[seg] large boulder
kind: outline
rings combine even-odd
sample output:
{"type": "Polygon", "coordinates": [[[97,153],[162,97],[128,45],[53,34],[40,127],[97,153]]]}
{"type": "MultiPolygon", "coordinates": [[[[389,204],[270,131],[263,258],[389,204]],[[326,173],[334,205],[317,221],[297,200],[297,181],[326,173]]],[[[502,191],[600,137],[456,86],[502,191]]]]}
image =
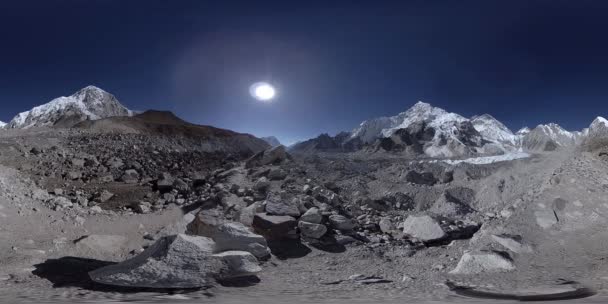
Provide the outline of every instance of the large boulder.
{"type": "Polygon", "coordinates": [[[332,215],[329,217],[329,221],[332,227],[335,229],[343,231],[347,231],[352,230],[355,226],[355,224],[352,219],[346,218],[345,216],[339,215],[332,215]]]}
{"type": "Polygon", "coordinates": [[[465,252],[454,270],[449,273],[454,274],[472,274],[487,273],[506,272],[515,270],[515,267],[511,258],[506,253],[494,251],[479,251],[477,252],[465,252]]]}
{"type": "Polygon", "coordinates": [[[256,233],[263,235],[267,240],[273,240],[271,241],[286,239],[290,238],[296,235],[295,231],[297,224],[296,219],[290,216],[276,216],[259,213],[254,216],[252,225],[256,233]]]}
{"type": "Polygon", "coordinates": [[[301,221],[300,221],[298,225],[298,227],[300,231],[302,236],[310,238],[317,239],[321,238],[327,232],[327,228],[325,225],[312,223],[301,221]]]}
{"type": "Polygon", "coordinates": [[[89,272],[90,279],[98,283],[120,286],[131,287],[164,288],[198,288],[212,285],[215,279],[230,278],[233,274],[229,266],[219,257],[213,255],[215,244],[210,238],[180,234],[161,238],[137,256],[117,264],[108,266],[89,272]]]}
{"type": "Polygon", "coordinates": [[[420,173],[416,171],[413,170],[406,173],[405,180],[411,183],[416,184],[427,185],[431,186],[436,184],[438,181],[436,177],[430,172],[424,172],[420,173]]]}
{"type": "Polygon", "coordinates": [[[446,233],[437,220],[427,215],[420,216],[409,216],[405,221],[403,225],[403,232],[416,238],[424,242],[429,242],[438,241],[443,239],[447,237],[446,233]]]}
{"type": "Polygon", "coordinates": [[[301,213],[300,212],[297,201],[292,198],[287,197],[286,195],[274,194],[275,195],[270,195],[266,201],[266,205],[265,209],[268,214],[273,215],[286,215],[295,217],[299,217],[301,213]]]}
{"type": "Polygon", "coordinates": [[[220,274],[221,279],[228,279],[238,277],[246,276],[250,276],[254,275],[262,270],[258,263],[258,260],[251,253],[244,251],[227,251],[215,254],[214,253],[214,257],[219,257],[228,267],[226,272],[220,274]]]}
{"type": "Polygon", "coordinates": [[[233,250],[250,252],[256,257],[261,259],[269,256],[270,254],[265,238],[262,236],[254,233],[247,227],[241,223],[235,222],[224,222],[201,211],[189,227],[188,231],[193,234],[212,238],[216,244],[214,252],[219,252],[233,250]]]}
{"type": "Polygon", "coordinates": [[[280,164],[291,158],[287,152],[286,153],[285,147],[281,145],[281,146],[274,147],[260,152],[256,154],[246,161],[245,166],[246,168],[250,168],[272,164],[280,164]]]}

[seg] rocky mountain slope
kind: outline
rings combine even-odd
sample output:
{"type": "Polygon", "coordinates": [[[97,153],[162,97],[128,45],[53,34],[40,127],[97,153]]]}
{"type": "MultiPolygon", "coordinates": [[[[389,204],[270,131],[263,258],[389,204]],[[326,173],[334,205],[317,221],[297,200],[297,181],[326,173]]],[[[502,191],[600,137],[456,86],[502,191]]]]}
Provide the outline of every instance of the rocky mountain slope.
{"type": "Polygon", "coordinates": [[[9,128],[26,128],[50,126],[65,127],[69,127],[74,124],[88,119],[92,120],[115,116],[129,116],[133,113],[124,106],[111,94],[101,89],[94,86],[87,86],[70,96],[57,98],[45,104],[35,107],[30,110],[18,114],[4,127],[9,128]]]}
{"type": "Polygon", "coordinates": [[[281,144],[279,140],[275,137],[273,136],[270,136],[266,137],[259,138],[263,140],[271,146],[273,147],[280,146],[281,144]]]}
{"type": "Polygon", "coordinates": [[[210,126],[198,125],[187,122],[179,118],[172,113],[167,111],[160,111],[150,110],[143,113],[132,116],[118,116],[95,120],[89,120],[83,121],[75,125],[74,128],[99,132],[112,132],[141,134],[165,137],[186,141],[204,151],[213,152],[217,151],[232,152],[249,155],[260,151],[270,147],[265,141],[248,134],[239,133],[224,129],[217,128],[210,126]]]}

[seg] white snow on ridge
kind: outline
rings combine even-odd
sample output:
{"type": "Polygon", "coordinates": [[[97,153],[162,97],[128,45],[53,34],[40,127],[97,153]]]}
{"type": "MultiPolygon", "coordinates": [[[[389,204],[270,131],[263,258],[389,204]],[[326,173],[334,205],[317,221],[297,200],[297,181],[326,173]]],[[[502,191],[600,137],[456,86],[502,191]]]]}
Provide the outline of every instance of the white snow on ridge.
{"type": "Polygon", "coordinates": [[[484,139],[499,143],[507,144],[515,146],[519,137],[512,133],[512,131],[499,121],[495,119],[495,118],[488,114],[484,114],[479,116],[474,116],[471,120],[475,129],[484,137],[484,139]]]}
{"type": "Polygon", "coordinates": [[[88,86],[69,96],[56,98],[45,104],[35,107],[28,111],[22,112],[18,114],[10,121],[6,127],[11,128],[30,128],[36,126],[51,126],[65,117],[72,115],[76,115],[85,119],[89,119],[93,120],[113,116],[131,116],[132,112],[119,103],[114,96],[95,86],[88,86]]]}
{"type": "Polygon", "coordinates": [[[0,121],[0,128],[4,128],[5,127],[7,123],[0,121]]]}
{"type": "Polygon", "coordinates": [[[530,155],[524,152],[512,152],[501,155],[493,156],[488,156],[471,158],[460,160],[442,160],[442,162],[450,164],[455,165],[463,163],[474,164],[488,164],[507,161],[510,161],[518,159],[528,158],[530,155]]]}

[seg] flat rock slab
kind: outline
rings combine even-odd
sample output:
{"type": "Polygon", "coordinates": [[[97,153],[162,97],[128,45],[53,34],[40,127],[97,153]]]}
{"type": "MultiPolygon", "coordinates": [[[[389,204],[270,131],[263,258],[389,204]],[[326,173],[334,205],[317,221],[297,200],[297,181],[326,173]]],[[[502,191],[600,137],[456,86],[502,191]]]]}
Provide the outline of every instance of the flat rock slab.
{"type": "Polygon", "coordinates": [[[288,238],[292,233],[296,229],[297,223],[296,219],[290,216],[278,216],[268,215],[263,213],[259,213],[254,216],[254,219],[252,225],[255,231],[260,234],[264,236],[268,240],[279,240],[288,238]]]}

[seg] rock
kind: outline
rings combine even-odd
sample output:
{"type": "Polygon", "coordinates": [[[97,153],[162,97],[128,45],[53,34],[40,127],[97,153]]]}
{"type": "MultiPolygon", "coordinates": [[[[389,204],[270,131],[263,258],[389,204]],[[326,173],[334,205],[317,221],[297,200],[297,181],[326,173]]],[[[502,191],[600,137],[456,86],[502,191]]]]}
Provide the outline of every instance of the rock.
{"type": "Polygon", "coordinates": [[[390,218],[384,217],[382,218],[381,218],[378,224],[379,227],[382,232],[388,234],[392,233],[395,229],[395,228],[390,218]]]}
{"type": "MultiPolygon", "coordinates": [[[[158,288],[195,288],[211,286],[215,279],[232,277],[235,273],[222,256],[213,255],[215,243],[209,238],[179,234],[161,238],[151,246],[135,257],[114,265],[108,266],[89,272],[90,278],[97,283],[120,286],[131,287],[158,288]]],[[[230,256],[229,261],[233,261],[230,256]]]]}
{"type": "Polygon", "coordinates": [[[66,178],[72,180],[76,180],[81,178],[82,176],[82,172],[76,171],[71,171],[67,173],[66,178]]]}
{"type": "Polygon", "coordinates": [[[355,226],[354,222],[352,220],[345,217],[341,215],[332,215],[328,218],[330,223],[333,228],[338,230],[345,231],[352,230],[355,226]]]}
{"type": "Polygon", "coordinates": [[[255,183],[253,186],[253,189],[259,192],[265,192],[269,189],[270,185],[270,183],[266,177],[260,177],[255,183]]]}
{"type": "Polygon", "coordinates": [[[267,240],[280,240],[288,238],[292,235],[297,225],[296,219],[290,216],[276,216],[259,213],[254,216],[254,219],[252,225],[256,233],[263,235],[267,240]]]}
{"type": "Polygon", "coordinates": [[[530,253],[534,250],[528,245],[522,243],[522,237],[518,235],[501,234],[499,235],[492,235],[492,239],[504,247],[511,251],[515,253],[530,253]]]}
{"type": "Polygon", "coordinates": [[[264,211],[264,207],[261,202],[255,202],[249,206],[242,209],[241,210],[239,214],[239,222],[247,226],[251,226],[253,222],[253,219],[256,213],[259,213],[264,211]]]}
{"type": "Polygon", "coordinates": [[[63,189],[59,188],[55,188],[53,191],[53,194],[60,196],[64,194],[64,193],[63,189]]]}
{"type": "Polygon", "coordinates": [[[181,192],[185,192],[189,191],[190,187],[189,186],[186,182],[179,178],[176,178],[173,184],[173,188],[181,192]]]}
{"type": "Polygon", "coordinates": [[[300,217],[300,212],[297,203],[297,201],[291,200],[285,196],[277,195],[271,195],[266,201],[266,205],[265,209],[268,214],[273,215],[287,215],[295,217],[300,217]]]}
{"type": "Polygon", "coordinates": [[[269,180],[282,180],[286,178],[288,174],[286,171],[279,168],[274,168],[270,170],[267,176],[269,180]]]}
{"type": "Polygon", "coordinates": [[[39,155],[45,152],[41,149],[36,147],[32,147],[34,148],[31,148],[29,152],[34,155],[39,155]]]}
{"type": "Polygon", "coordinates": [[[151,212],[151,207],[152,207],[151,203],[147,202],[139,202],[139,203],[135,205],[133,209],[134,209],[135,212],[143,214],[146,214],[151,212]]]}
{"type": "Polygon", "coordinates": [[[101,213],[102,211],[101,207],[97,206],[94,206],[90,208],[90,211],[97,213],[101,213]]]}
{"type": "Polygon", "coordinates": [[[98,194],[97,199],[99,202],[104,203],[111,199],[114,195],[114,194],[106,190],[104,190],[98,194]]]}
{"type": "MultiPolygon", "coordinates": [[[[267,246],[266,239],[262,236],[254,233],[241,223],[233,222],[229,222],[216,225],[207,225],[204,223],[189,226],[196,229],[189,229],[188,231],[193,234],[212,238],[216,242],[215,252],[227,251],[229,250],[246,251],[255,255],[256,257],[261,259],[269,256],[270,252],[267,246]],[[263,246],[250,246],[255,243],[263,246]]],[[[206,218],[205,216],[199,217],[197,216],[194,221],[198,221],[206,218]]]]}
{"type": "Polygon", "coordinates": [[[120,179],[122,182],[131,184],[133,183],[137,183],[139,180],[139,174],[136,170],[132,169],[128,169],[130,170],[125,170],[123,174],[120,179]]]}
{"type": "Polygon", "coordinates": [[[103,235],[93,234],[84,237],[80,239],[75,242],[76,247],[80,250],[103,254],[117,254],[121,251],[125,249],[128,241],[126,237],[119,235],[103,235]]]}
{"type": "Polygon", "coordinates": [[[218,226],[224,223],[223,214],[219,210],[215,209],[203,209],[197,213],[195,218],[188,226],[188,231],[194,234],[199,235],[207,235],[212,233],[216,228],[218,226]]]}
{"type": "Polygon", "coordinates": [[[173,189],[174,179],[169,173],[162,173],[159,177],[156,182],[156,188],[162,193],[170,192],[173,189]]]}
{"type": "Polygon", "coordinates": [[[427,185],[431,185],[429,186],[435,185],[438,181],[432,173],[428,172],[419,173],[419,172],[413,170],[406,173],[405,180],[411,183],[418,184],[427,185]]]}
{"type": "Polygon", "coordinates": [[[76,158],[72,159],[71,160],[71,164],[76,167],[83,167],[85,164],[85,160],[76,158]]]}
{"type": "Polygon", "coordinates": [[[281,145],[267,150],[262,151],[256,154],[246,161],[245,166],[246,168],[250,168],[272,164],[279,164],[289,159],[290,158],[286,151],[284,146],[281,145]]]}
{"type": "Polygon", "coordinates": [[[256,274],[262,270],[258,263],[258,260],[251,253],[244,251],[227,251],[219,253],[213,255],[216,257],[219,257],[228,267],[229,271],[225,273],[220,274],[222,279],[228,279],[238,277],[247,276],[251,276],[256,274]]]}
{"type": "Polygon", "coordinates": [[[302,236],[310,238],[317,239],[321,238],[327,231],[327,229],[325,225],[306,222],[304,221],[300,221],[298,225],[298,227],[300,230],[302,236]]]}
{"type": "Polygon", "coordinates": [[[477,252],[465,252],[455,269],[449,272],[452,274],[472,274],[487,273],[506,272],[515,270],[515,267],[510,257],[505,253],[493,251],[479,251],[477,252]]]}
{"type": "Polygon", "coordinates": [[[447,237],[446,233],[437,221],[433,218],[427,215],[423,215],[421,216],[409,216],[405,221],[403,225],[403,232],[416,238],[424,242],[429,242],[438,241],[443,239],[447,237]]]}
{"type": "Polygon", "coordinates": [[[55,208],[65,208],[72,207],[73,205],[73,203],[68,199],[64,197],[60,196],[53,198],[52,203],[53,203],[55,208]]]}
{"type": "Polygon", "coordinates": [[[300,217],[300,221],[304,221],[310,223],[319,224],[322,222],[323,218],[318,208],[314,207],[313,207],[309,209],[300,217]]]}

